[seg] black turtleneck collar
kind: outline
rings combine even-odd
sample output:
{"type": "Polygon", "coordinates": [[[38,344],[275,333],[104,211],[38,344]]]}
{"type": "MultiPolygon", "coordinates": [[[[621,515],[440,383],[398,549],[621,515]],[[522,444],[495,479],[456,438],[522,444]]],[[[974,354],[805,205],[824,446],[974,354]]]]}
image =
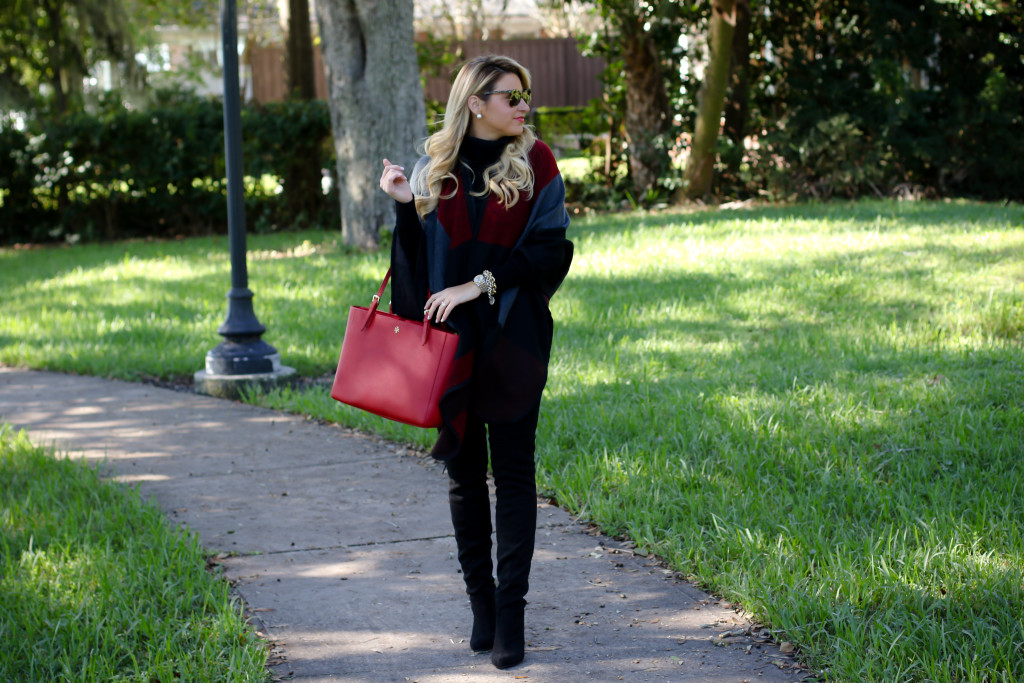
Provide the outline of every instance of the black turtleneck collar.
{"type": "Polygon", "coordinates": [[[510,135],[494,140],[486,140],[466,135],[460,147],[460,157],[473,171],[474,189],[478,189],[476,185],[482,185],[483,172],[497,161],[505,148],[513,139],[510,135]]]}
{"type": "MultiPolygon", "coordinates": [[[[461,174],[462,182],[474,193],[481,193],[484,189],[483,176],[485,170],[498,160],[506,146],[513,139],[510,135],[496,140],[486,140],[466,135],[460,147],[460,157],[464,164],[461,174]]],[[[469,220],[473,234],[477,234],[488,200],[488,193],[476,194],[466,193],[469,220]]]]}

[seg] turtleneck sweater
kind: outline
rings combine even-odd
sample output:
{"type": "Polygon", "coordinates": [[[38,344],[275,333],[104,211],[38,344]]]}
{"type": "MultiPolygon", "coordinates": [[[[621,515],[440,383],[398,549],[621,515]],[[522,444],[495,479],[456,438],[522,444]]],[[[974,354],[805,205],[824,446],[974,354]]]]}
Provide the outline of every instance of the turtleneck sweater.
{"type": "Polygon", "coordinates": [[[483,192],[486,188],[484,181],[484,172],[498,160],[511,138],[505,137],[494,140],[487,140],[466,136],[460,148],[461,178],[464,186],[470,190],[466,195],[468,214],[473,234],[477,234],[491,192],[483,192]]]}
{"type": "Polygon", "coordinates": [[[478,192],[484,187],[483,182],[484,171],[490,166],[497,162],[505,148],[512,139],[511,137],[503,137],[496,140],[486,140],[466,135],[464,139],[459,152],[463,168],[468,167],[472,172],[473,176],[471,186],[472,192],[478,192]]]}

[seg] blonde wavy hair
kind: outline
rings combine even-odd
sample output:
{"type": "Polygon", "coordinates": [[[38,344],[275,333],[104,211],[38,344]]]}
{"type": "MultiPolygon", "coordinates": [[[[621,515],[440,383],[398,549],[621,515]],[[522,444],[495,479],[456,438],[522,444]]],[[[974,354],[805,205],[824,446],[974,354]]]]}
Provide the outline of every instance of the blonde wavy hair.
{"type": "MultiPolygon", "coordinates": [[[[424,152],[430,159],[411,181],[417,212],[423,217],[436,208],[440,199],[448,199],[456,195],[459,179],[456,169],[459,163],[459,149],[470,128],[471,118],[469,98],[474,95],[485,101],[492,96],[480,94],[492,89],[496,81],[508,72],[518,76],[524,89],[532,87],[529,71],[516,61],[506,56],[489,55],[475,58],[464,64],[455,78],[446,109],[442,129],[427,138],[424,144],[424,152]],[[455,181],[455,188],[448,195],[442,195],[442,185],[447,178],[455,181]]],[[[537,139],[529,127],[525,127],[522,133],[506,146],[497,162],[484,171],[484,189],[473,196],[482,196],[492,191],[506,208],[516,205],[522,192],[529,198],[533,195],[534,175],[527,156],[537,139]]]]}

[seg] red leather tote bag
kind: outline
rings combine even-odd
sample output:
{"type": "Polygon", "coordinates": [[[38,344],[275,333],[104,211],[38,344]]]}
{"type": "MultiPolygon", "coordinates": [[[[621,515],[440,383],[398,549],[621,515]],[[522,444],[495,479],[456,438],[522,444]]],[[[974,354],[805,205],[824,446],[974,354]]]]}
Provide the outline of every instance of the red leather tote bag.
{"type": "Polygon", "coordinates": [[[389,313],[378,311],[378,305],[390,276],[389,270],[369,308],[356,306],[350,308],[342,349],[331,393],[332,398],[346,404],[392,420],[420,427],[440,427],[442,423],[438,403],[448,386],[448,380],[458,341],[457,333],[424,321],[411,320],[389,313]]]}

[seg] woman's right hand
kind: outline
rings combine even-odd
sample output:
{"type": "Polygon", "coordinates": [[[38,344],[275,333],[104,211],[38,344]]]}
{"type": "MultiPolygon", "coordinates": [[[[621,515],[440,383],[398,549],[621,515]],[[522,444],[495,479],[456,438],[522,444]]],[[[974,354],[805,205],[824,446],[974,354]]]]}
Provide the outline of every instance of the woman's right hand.
{"type": "Polygon", "coordinates": [[[398,202],[403,203],[407,203],[413,201],[414,197],[403,167],[393,164],[386,157],[383,161],[384,169],[380,181],[380,186],[383,191],[398,202]]]}

